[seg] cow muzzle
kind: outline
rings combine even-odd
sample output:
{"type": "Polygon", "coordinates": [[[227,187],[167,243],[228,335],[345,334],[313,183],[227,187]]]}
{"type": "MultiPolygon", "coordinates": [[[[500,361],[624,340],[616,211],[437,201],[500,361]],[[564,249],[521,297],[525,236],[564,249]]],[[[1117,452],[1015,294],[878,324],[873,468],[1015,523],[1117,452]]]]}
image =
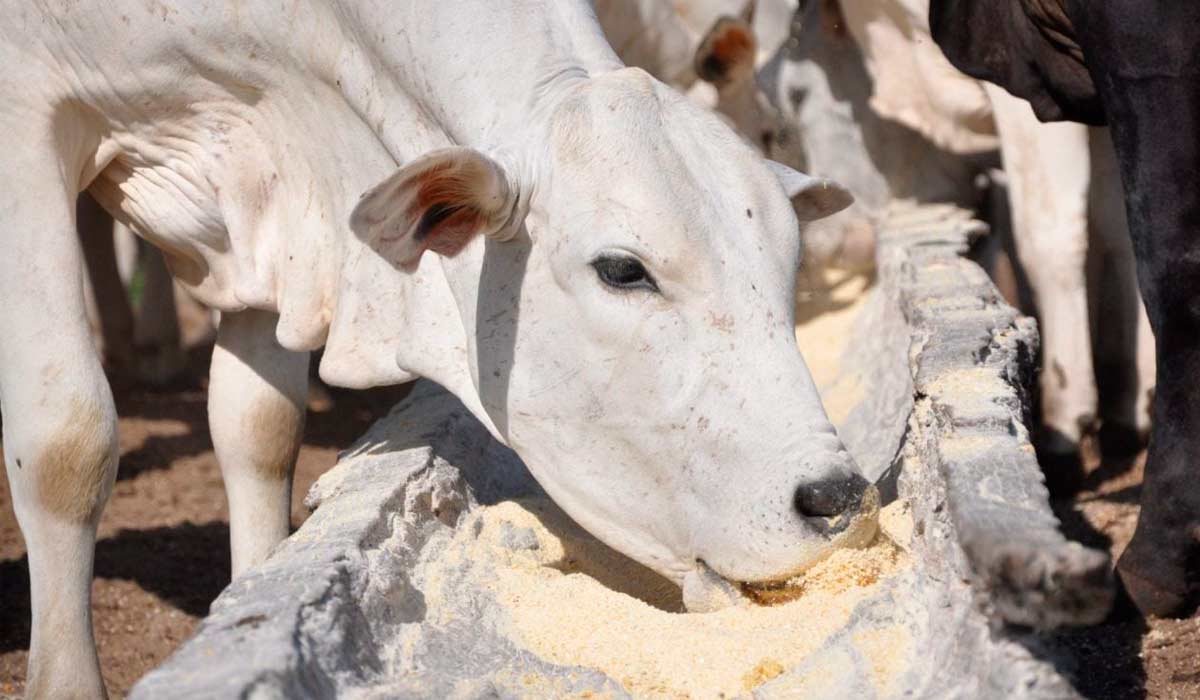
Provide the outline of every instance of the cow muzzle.
{"type": "Polygon", "coordinates": [[[868,490],[873,488],[866,479],[856,473],[851,473],[847,476],[832,477],[815,483],[805,484],[798,488],[794,497],[794,507],[798,513],[823,534],[834,535],[850,523],[854,514],[861,510],[863,500],[868,490]]]}
{"type": "Polygon", "coordinates": [[[688,612],[711,612],[735,605],[748,605],[757,600],[766,600],[794,585],[793,580],[837,549],[848,548],[853,549],[867,547],[877,536],[880,499],[878,489],[856,474],[849,478],[825,484],[822,490],[808,487],[804,512],[797,493],[797,507],[809,523],[831,539],[822,556],[808,562],[802,567],[770,580],[762,581],[729,581],[715,572],[702,560],[684,577],[682,585],[683,602],[688,612]]]}

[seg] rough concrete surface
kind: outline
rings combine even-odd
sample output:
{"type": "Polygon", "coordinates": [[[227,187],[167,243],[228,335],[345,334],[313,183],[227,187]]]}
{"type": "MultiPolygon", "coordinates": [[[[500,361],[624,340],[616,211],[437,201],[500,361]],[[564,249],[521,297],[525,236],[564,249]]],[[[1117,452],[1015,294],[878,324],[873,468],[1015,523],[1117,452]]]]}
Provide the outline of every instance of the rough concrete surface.
{"type": "MultiPolygon", "coordinates": [[[[1059,668],[1064,660],[1037,658],[1038,646],[1024,626],[1046,627],[1098,618],[1112,599],[1106,555],[1068,543],[1058,532],[1025,427],[1037,330],[1003,303],[980,269],[960,257],[977,225],[954,208],[895,208],[880,239],[877,295],[857,323],[846,361],[871,379],[866,397],[840,428],[850,451],[869,472],[882,474],[911,505],[915,527],[911,570],[889,580],[854,609],[847,624],[801,663],[753,689],[753,697],[846,697],[1061,698],[1075,695],[1059,668]],[[913,640],[888,684],[871,683],[871,672],[852,640],[861,632],[899,627],[913,640]]],[[[461,404],[436,386],[423,384],[365,435],[309,492],[313,516],[262,565],[230,584],[192,640],[133,689],[133,698],[285,697],[424,698],[628,696],[621,680],[591,669],[554,664],[520,643],[488,582],[498,561],[455,560],[448,572],[443,564],[459,528],[478,527],[478,506],[542,492],[513,454],[495,442],[461,404]]],[[[532,547],[528,533],[513,529],[502,545],[513,550],[532,547]]]]}

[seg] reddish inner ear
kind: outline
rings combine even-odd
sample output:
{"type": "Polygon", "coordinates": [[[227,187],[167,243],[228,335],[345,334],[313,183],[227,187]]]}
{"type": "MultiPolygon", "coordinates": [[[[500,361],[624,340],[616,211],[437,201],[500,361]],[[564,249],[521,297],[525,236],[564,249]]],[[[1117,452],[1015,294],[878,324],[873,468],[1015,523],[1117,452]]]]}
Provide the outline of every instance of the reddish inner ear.
{"type": "Polygon", "coordinates": [[[435,204],[422,218],[414,234],[417,241],[436,253],[451,257],[457,254],[481,229],[484,222],[478,210],[471,207],[435,204]]]}
{"type": "Polygon", "coordinates": [[[407,213],[410,218],[419,220],[413,234],[414,238],[422,247],[443,255],[454,256],[481,230],[484,223],[482,213],[469,203],[471,195],[464,171],[449,164],[435,166],[421,175],[418,191],[407,213]]]}
{"type": "Polygon", "coordinates": [[[723,17],[718,21],[702,43],[698,56],[699,62],[696,67],[698,75],[709,82],[720,84],[733,79],[734,66],[752,66],[756,46],[754,38],[743,23],[733,18],[723,17]]]}
{"type": "Polygon", "coordinates": [[[716,37],[713,46],[713,53],[721,62],[727,66],[736,64],[751,60],[754,48],[754,41],[750,35],[737,25],[731,25],[716,37]]]}

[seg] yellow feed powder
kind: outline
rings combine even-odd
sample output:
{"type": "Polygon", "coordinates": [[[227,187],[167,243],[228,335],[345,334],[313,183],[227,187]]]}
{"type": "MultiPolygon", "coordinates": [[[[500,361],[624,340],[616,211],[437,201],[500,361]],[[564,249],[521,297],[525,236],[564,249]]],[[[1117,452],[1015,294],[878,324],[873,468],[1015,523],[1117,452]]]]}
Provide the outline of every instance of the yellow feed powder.
{"type": "MultiPolygon", "coordinates": [[[[649,698],[734,698],[792,669],[846,623],[855,606],[875,593],[881,580],[903,569],[909,561],[905,549],[892,541],[890,528],[907,519],[904,503],[892,504],[881,513],[881,534],[865,549],[836,551],[793,582],[785,603],[769,606],[749,604],[704,614],[683,613],[678,588],[649,570],[611,550],[580,529],[548,499],[538,498],[500,503],[474,511],[460,527],[440,566],[447,576],[459,575],[464,562],[492,561],[495,565],[486,582],[505,610],[509,634],[536,655],[552,663],[596,669],[619,681],[631,695],[649,698]],[[515,540],[537,547],[511,548],[514,532],[521,535],[515,540]]],[[[883,689],[909,654],[912,643],[903,627],[890,631],[871,631],[853,642],[877,676],[874,683],[883,689]]],[[[433,573],[425,588],[430,612],[444,607],[438,605],[438,574],[433,573]]]]}

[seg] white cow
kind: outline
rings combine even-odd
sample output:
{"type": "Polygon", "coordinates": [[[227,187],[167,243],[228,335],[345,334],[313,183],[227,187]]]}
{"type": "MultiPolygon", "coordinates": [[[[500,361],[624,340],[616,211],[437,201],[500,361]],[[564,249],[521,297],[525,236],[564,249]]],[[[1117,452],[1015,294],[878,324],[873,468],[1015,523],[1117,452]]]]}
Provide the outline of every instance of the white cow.
{"type": "Polygon", "coordinates": [[[221,1],[170,5],[130,0],[45,5],[0,0],[0,40],[1,77],[0,143],[6,186],[0,193],[0,383],[5,465],[29,554],[33,621],[28,692],[35,697],[102,696],[88,603],[96,526],[114,480],[118,452],[114,403],[89,338],[80,279],[74,200],[85,187],[109,211],[163,251],[173,274],[196,298],[222,313],[209,386],[210,429],[228,491],[234,575],[266,557],[288,531],[291,471],[300,440],[309,352],[325,345],[320,374],[330,384],[359,388],[427,376],[452,390],[499,439],[514,448],[563,509],[598,538],[694,592],[706,581],[773,581],[802,570],[837,543],[867,487],[823,411],[793,334],[793,290],[800,246],[793,201],[806,218],[819,218],[849,203],[841,188],[766,163],[715,116],[616,58],[584,0],[497,0],[444,3],[393,3],[382,0],[221,1]]]}
{"type": "MultiPolygon", "coordinates": [[[[599,21],[620,59],[627,65],[645,69],[655,77],[684,92],[699,103],[718,110],[751,143],[768,149],[779,138],[780,120],[766,96],[758,89],[754,79],[755,39],[748,22],[753,17],[754,3],[737,0],[671,2],[667,0],[596,0],[595,7],[599,21]],[[697,75],[697,66],[712,66],[703,80],[697,75]]],[[[88,304],[102,338],[106,366],[118,377],[159,385],[179,374],[187,357],[181,348],[173,285],[159,254],[151,248],[143,258],[144,280],[143,304],[135,324],[126,289],[130,274],[119,273],[111,251],[113,220],[86,195],[82,195],[78,212],[78,223],[95,304],[88,304]]]]}
{"type": "Polygon", "coordinates": [[[778,114],[756,83],[755,73],[758,45],[751,23],[754,19],[756,3],[750,0],[595,0],[595,8],[602,27],[621,60],[628,65],[643,68],[657,78],[677,88],[699,103],[717,110],[752,144],[768,153],[782,126],[778,114]]]}
{"type": "Polygon", "coordinates": [[[1120,189],[1107,132],[1069,123],[1044,124],[1037,121],[1027,103],[954,70],[929,35],[927,0],[840,0],[846,26],[861,48],[873,83],[871,106],[882,116],[916,131],[947,152],[975,154],[999,147],[1010,186],[1010,199],[1017,252],[1031,286],[1041,319],[1043,344],[1042,399],[1043,457],[1067,471],[1047,475],[1068,483],[1078,476],[1077,457],[1080,438],[1097,413],[1097,394],[1090,338],[1086,272],[1089,226],[1114,262],[1110,285],[1120,290],[1120,313],[1097,324],[1101,347],[1120,355],[1115,365],[1136,368],[1136,377],[1126,378],[1103,408],[1105,421],[1114,433],[1148,434],[1150,388],[1153,384],[1153,340],[1136,290],[1132,254],[1127,241],[1120,189]],[[1136,352],[1127,340],[1136,330],[1136,352]]]}

